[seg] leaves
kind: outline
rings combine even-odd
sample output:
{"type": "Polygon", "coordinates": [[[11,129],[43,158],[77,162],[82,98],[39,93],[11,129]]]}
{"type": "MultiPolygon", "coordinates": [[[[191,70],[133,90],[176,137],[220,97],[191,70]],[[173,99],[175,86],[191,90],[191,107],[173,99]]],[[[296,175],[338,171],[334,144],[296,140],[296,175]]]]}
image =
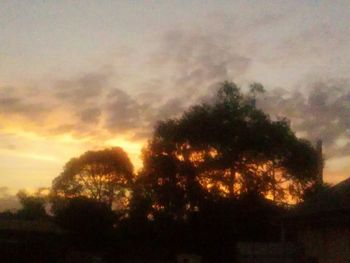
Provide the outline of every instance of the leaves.
{"type": "MultiPolygon", "coordinates": [[[[252,193],[270,198],[276,201],[285,201],[293,198],[298,199],[306,186],[316,178],[317,170],[317,155],[316,151],[309,142],[297,138],[285,120],[272,121],[268,115],[246,101],[245,96],[234,83],[224,82],[218,92],[217,99],[212,103],[196,105],[192,107],[179,118],[166,120],[157,125],[153,137],[144,151],[144,169],[143,174],[148,180],[148,189],[152,190],[155,207],[160,207],[170,214],[182,217],[189,211],[189,207],[198,207],[207,198],[217,198],[213,195],[229,198],[236,198],[242,195],[252,193]]],[[[251,92],[264,92],[262,84],[253,83],[251,87],[251,92]]]]}
{"type": "Polygon", "coordinates": [[[52,189],[54,196],[69,198],[81,196],[89,197],[98,201],[104,202],[112,206],[112,203],[116,201],[117,198],[123,198],[126,194],[125,189],[128,189],[133,179],[133,167],[126,153],[118,147],[97,151],[89,151],[85,153],[78,158],[74,158],[67,162],[62,173],[54,179],[52,189]]]}

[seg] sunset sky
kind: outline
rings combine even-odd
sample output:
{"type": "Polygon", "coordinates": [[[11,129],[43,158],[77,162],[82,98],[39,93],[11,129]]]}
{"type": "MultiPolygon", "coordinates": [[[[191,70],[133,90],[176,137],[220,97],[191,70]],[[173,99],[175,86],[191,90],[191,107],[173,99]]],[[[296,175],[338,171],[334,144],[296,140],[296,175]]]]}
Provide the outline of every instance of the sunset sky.
{"type": "Polygon", "coordinates": [[[60,173],[65,162],[89,149],[99,149],[109,146],[121,146],[127,151],[136,168],[141,168],[140,150],[150,136],[155,121],[180,114],[191,104],[199,102],[214,92],[218,84],[225,80],[234,81],[244,89],[249,83],[256,81],[262,83],[268,91],[259,100],[257,105],[270,113],[272,117],[283,116],[290,118],[292,127],[300,137],[304,137],[314,142],[318,139],[324,140],[326,163],[325,180],[334,183],[350,176],[350,6],[349,0],[339,1],[226,1],[222,0],[204,1],[77,1],[1,0],[0,8],[0,196],[7,196],[23,188],[31,189],[50,186],[52,179],[60,173]]]}

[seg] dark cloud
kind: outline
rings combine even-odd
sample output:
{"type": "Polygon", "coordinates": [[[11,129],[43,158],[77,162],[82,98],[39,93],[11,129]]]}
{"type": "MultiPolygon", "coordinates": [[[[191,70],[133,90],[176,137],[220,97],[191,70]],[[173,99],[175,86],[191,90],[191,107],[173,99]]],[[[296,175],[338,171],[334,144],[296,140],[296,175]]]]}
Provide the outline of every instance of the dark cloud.
{"type": "MultiPolygon", "coordinates": [[[[98,136],[98,132],[113,134],[127,132],[132,134],[133,138],[142,139],[149,137],[155,123],[160,120],[176,116],[193,104],[210,98],[219,83],[226,80],[233,81],[245,80],[245,75],[251,66],[252,61],[239,37],[232,32],[225,35],[198,30],[199,31],[169,31],[161,37],[160,44],[149,57],[146,63],[136,62],[134,69],[139,70],[140,77],[131,70],[132,66],[118,68],[117,72],[104,68],[68,79],[55,81],[51,88],[33,88],[23,91],[9,87],[0,88],[0,113],[24,115],[28,118],[51,117],[51,113],[56,111],[63,112],[65,117],[44,128],[50,134],[70,133],[74,136],[98,136]],[[130,80],[118,82],[120,76],[128,76],[130,80]]],[[[287,91],[279,89],[267,93],[258,103],[262,108],[276,117],[286,116],[291,119],[293,127],[299,134],[313,140],[320,138],[325,142],[327,153],[331,156],[350,154],[350,147],[346,140],[350,139],[349,81],[330,81],[311,86],[305,91],[304,87],[298,91],[287,91]]],[[[310,34],[298,37],[305,37],[304,48],[290,39],[276,51],[276,57],[287,51],[290,46],[311,52],[313,45],[317,44],[321,51],[324,44],[315,42],[329,29],[311,28],[310,34]]],[[[281,14],[272,14],[252,21],[245,27],[267,26],[285,19],[281,14]]]]}
{"type": "Polygon", "coordinates": [[[261,99],[257,102],[259,106],[274,116],[285,116],[291,120],[292,127],[303,136],[313,141],[318,139],[322,139],[325,145],[327,157],[350,155],[350,149],[349,145],[350,139],[350,80],[334,80],[326,82],[313,84],[306,93],[296,92],[288,92],[280,90],[269,92],[261,99]]]}
{"type": "Polygon", "coordinates": [[[177,115],[180,113],[181,113],[186,109],[184,101],[187,98],[172,98],[174,99],[170,99],[162,105],[156,110],[156,114],[153,123],[157,121],[176,116],[177,115]]]}
{"type": "Polygon", "coordinates": [[[81,121],[85,122],[86,123],[90,123],[94,124],[98,123],[101,115],[101,110],[98,108],[88,108],[84,110],[79,113],[81,121]]]}
{"type": "MultiPolygon", "coordinates": [[[[149,91],[145,90],[147,91],[143,91],[136,95],[135,98],[141,104],[154,104],[155,102],[159,102],[163,100],[163,98],[162,94],[153,91],[149,91]]],[[[150,90],[152,90],[152,86],[150,86],[150,90]]]]}
{"type": "Polygon", "coordinates": [[[146,103],[141,103],[136,99],[132,97],[125,92],[117,89],[114,89],[108,96],[108,101],[106,105],[105,114],[106,119],[105,126],[110,132],[121,132],[128,131],[132,133],[134,139],[146,139],[150,134],[156,122],[163,119],[173,117],[184,111],[187,98],[183,97],[173,98],[165,100],[163,98],[157,101],[158,96],[151,97],[151,99],[146,103]],[[164,101],[163,103],[159,103],[158,101],[164,101]]]}
{"type": "Polygon", "coordinates": [[[89,73],[85,74],[78,78],[70,80],[61,80],[57,81],[54,87],[54,93],[57,98],[61,100],[66,102],[70,102],[74,104],[79,103],[93,102],[101,96],[102,96],[103,92],[107,87],[107,82],[109,76],[103,73],[89,73]]]}
{"type": "Polygon", "coordinates": [[[11,89],[5,88],[0,87],[0,114],[7,115],[18,115],[32,119],[36,119],[42,117],[42,115],[50,110],[49,106],[39,101],[35,101],[32,97],[17,93],[15,88],[11,89]]]}
{"type": "Polygon", "coordinates": [[[186,93],[187,96],[195,94],[204,93],[209,86],[222,80],[235,78],[244,74],[251,62],[250,58],[240,54],[238,42],[233,40],[227,36],[197,32],[171,31],[164,36],[161,46],[152,59],[152,64],[157,68],[161,67],[161,70],[170,75],[170,85],[177,89],[178,94],[181,92],[186,93]]]}
{"type": "Polygon", "coordinates": [[[105,126],[108,130],[121,132],[132,129],[142,126],[142,106],[134,99],[125,92],[121,90],[117,89],[113,89],[108,95],[108,99],[105,110],[106,116],[106,121],[105,126]]]}
{"type": "Polygon", "coordinates": [[[250,59],[236,51],[237,42],[227,37],[202,32],[184,31],[169,31],[162,36],[160,44],[145,65],[147,69],[151,69],[150,80],[140,85],[139,91],[134,98],[119,90],[114,98],[110,98],[106,113],[107,118],[106,127],[112,130],[120,130],[124,128],[133,130],[136,138],[149,135],[155,123],[160,120],[178,115],[191,105],[197,102],[214,89],[218,83],[228,79],[232,80],[244,74],[250,65],[250,59]]]}
{"type": "MultiPolygon", "coordinates": [[[[250,63],[250,59],[235,50],[237,42],[232,42],[229,38],[202,32],[180,31],[171,31],[162,35],[160,44],[146,62],[130,60],[130,65],[116,69],[103,67],[91,72],[65,79],[54,80],[52,86],[12,91],[5,90],[0,95],[0,113],[7,114],[16,114],[25,116],[29,119],[40,119],[40,131],[55,135],[69,133],[75,136],[87,136],[106,131],[111,133],[127,131],[139,138],[149,133],[157,120],[175,116],[208,92],[218,82],[244,74],[250,63]],[[137,70],[143,75],[139,77],[136,75],[135,79],[142,79],[141,83],[133,80],[133,70],[137,70]],[[126,88],[132,92],[126,92],[126,88]],[[129,77],[126,81],[125,76],[129,77]],[[47,120],[46,124],[43,120],[47,120]]],[[[129,63],[123,58],[124,63],[129,63]]]]}

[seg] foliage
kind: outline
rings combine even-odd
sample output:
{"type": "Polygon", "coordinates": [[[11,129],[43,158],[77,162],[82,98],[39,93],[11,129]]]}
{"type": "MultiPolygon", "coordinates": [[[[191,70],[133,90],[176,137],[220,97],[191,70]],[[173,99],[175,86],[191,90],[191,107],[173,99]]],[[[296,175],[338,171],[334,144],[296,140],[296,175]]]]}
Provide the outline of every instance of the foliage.
{"type": "MultiPolygon", "coordinates": [[[[213,200],[221,198],[237,198],[246,194],[255,194],[270,198],[277,202],[293,199],[298,201],[302,196],[303,190],[313,183],[316,178],[317,170],[317,152],[308,141],[302,140],[297,138],[285,120],[273,121],[270,117],[250,103],[246,97],[234,83],[224,82],[221,87],[214,102],[194,106],[187,111],[179,118],[171,119],[160,122],[155,129],[153,137],[149,142],[143,153],[144,167],[141,177],[143,181],[146,196],[152,203],[148,216],[162,213],[176,219],[186,218],[190,213],[200,210],[204,201],[209,199],[213,200]]],[[[251,87],[253,92],[261,92],[264,88],[259,84],[255,84],[251,87]]]]}
{"type": "Polygon", "coordinates": [[[68,200],[65,205],[56,210],[56,219],[57,223],[65,229],[76,235],[84,237],[89,237],[102,236],[107,234],[112,229],[115,218],[115,214],[114,214],[109,206],[105,203],[100,202],[96,200],[85,197],[76,197],[68,200]]]}
{"type": "Polygon", "coordinates": [[[321,183],[315,183],[311,185],[306,189],[305,190],[303,194],[303,199],[304,201],[311,200],[314,198],[317,198],[318,196],[328,192],[331,189],[332,185],[327,183],[319,184],[321,183]]]}
{"type": "Polygon", "coordinates": [[[127,197],[127,193],[133,179],[133,167],[126,153],[118,147],[97,151],[89,151],[77,158],[73,158],[65,165],[62,173],[53,180],[52,189],[52,197],[54,201],[70,198],[79,197],[87,197],[97,201],[106,203],[111,207],[116,204],[120,209],[125,204],[127,197]]]}
{"type": "Polygon", "coordinates": [[[17,215],[14,212],[14,211],[7,209],[7,210],[0,212],[0,219],[11,219],[16,218],[17,215]]]}
{"type": "Polygon", "coordinates": [[[24,219],[31,220],[39,219],[44,218],[47,216],[45,208],[46,200],[47,199],[38,192],[38,193],[31,195],[22,190],[17,193],[17,197],[18,197],[22,207],[17,213],[17,216],[24,219]]]}
{"type": "Polygon", "coordinates": [[[92,240],[94,244],[101,244],[101,238],[108,241],[115,251],[116,242],[121,253],[132,251],[133,256],[155,255],[165,261],[178,252],[199,253],[211,262],[231,262],[235,260],[226,255],[234,247],[237,240],[276,242],[279,237],[279,221],[286,211],[279,203],[305,198],[315,190],[319,160],[318,154],[308,141],[297,138],[286,120],[273,120],[255,106],[256,96],[265,90],[260,83],[252,83],[249,93],[243,94],[235,83],[225,82],[218,91],[217,96],[211,102],[195,105],[188,110],[180,117],[161,121],[155,128],[153,136],[143,151],[143,168],[137,177],[133,177],[133,168],[125,152],[118,147],[101,151],[90,151],[69,161],[60,175],[54,179],[52,189],[53,210],[58,223],[74,235],[83,239],[92,240]],[[112,205],[119,204],[119,208],[129,207],[127,211],[112,211],[112,205]],[[112,238],[105,238],[109,233],[115,233],[112,238]]]}

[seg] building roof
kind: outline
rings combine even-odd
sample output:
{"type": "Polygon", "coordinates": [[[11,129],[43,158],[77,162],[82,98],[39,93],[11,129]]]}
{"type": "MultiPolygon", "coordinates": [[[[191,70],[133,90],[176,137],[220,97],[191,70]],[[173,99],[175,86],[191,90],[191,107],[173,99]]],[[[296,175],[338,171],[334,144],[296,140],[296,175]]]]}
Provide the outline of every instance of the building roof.
{"type": "Polygon", "coordinates": [[[314,196],[297,207],[293,213],[293,216],[301,217],[326,215],[330,215],[346,213],[350,213],[350,177],[334,186],[324,190],[314,196]]]}

